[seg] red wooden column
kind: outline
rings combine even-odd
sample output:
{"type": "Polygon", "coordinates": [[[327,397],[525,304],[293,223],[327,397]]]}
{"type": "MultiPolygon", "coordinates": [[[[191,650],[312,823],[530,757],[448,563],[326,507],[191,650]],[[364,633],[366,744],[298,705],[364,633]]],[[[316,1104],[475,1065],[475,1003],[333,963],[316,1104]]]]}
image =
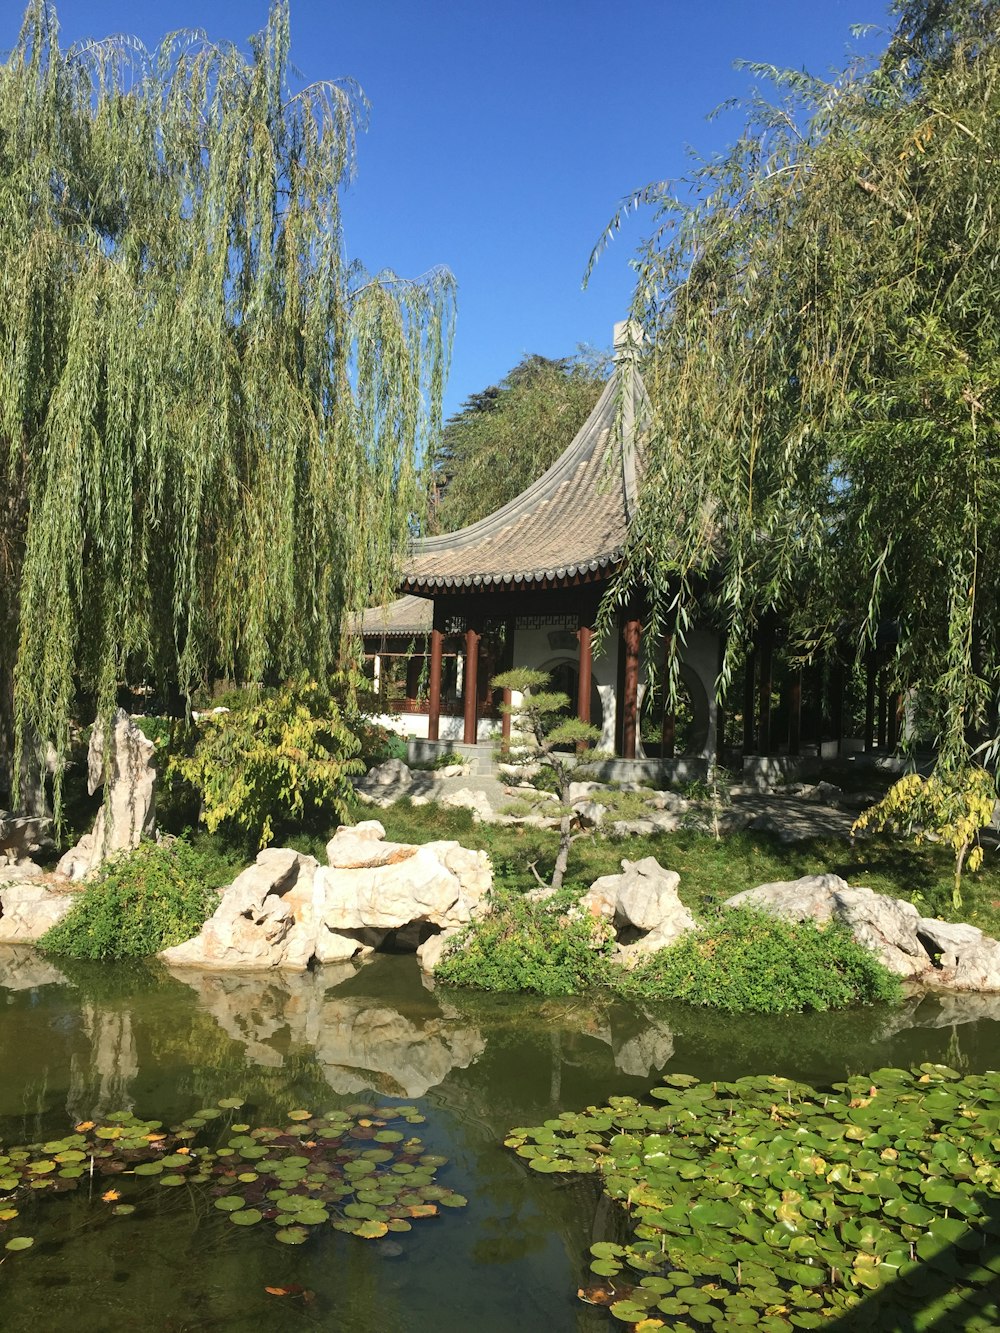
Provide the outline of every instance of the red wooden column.
{"type": "Polygon", "coordinates": [[[579,644],[578,683],[577,716],[580,721],[587,724],[591,723],[592,663],[592,626],[581,623],[577,633],[579,644]]]}
{"type": "Polygon", "coordinates": [[[478,700],[478,663],[480,635],[474,628],[468,627],[465,634],[465,660],[463,690],[464,694],[464,743],[469,746],[477,743],[478,700]]]}
{"type": "Polygon", "coordinates": [[[622,714],[622,756],[627,759],[635,759],[637,746],[639,662],[641,623],[638,619],[630,618],[624,624],[624,672],[622,714]]]}
{"type": "Polygon", "coordinates": [[[436,627],[431,630],[431,649],[428,688],[428,739],[435,742],[439,739],[443,648],[444,635],[442,630],[436,627]]]}

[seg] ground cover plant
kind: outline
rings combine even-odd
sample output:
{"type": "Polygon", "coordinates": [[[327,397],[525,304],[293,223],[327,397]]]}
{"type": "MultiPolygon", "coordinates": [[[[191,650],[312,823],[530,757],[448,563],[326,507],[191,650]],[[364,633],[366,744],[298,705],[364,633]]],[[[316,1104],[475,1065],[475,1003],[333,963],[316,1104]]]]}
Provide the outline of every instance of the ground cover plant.
{"type": "MultiPolygon", "coordinates": [[[[650,855],[680,874],[679,895],[692,912],[704,913],[736,893],[766,882],[793,879],[820,871],[839,874],[850,883],[914,902],[923,915],[967,921],[994,936],[1000,936],[1000,861],[995,850],[987,849],[982,870],[964,882],[964,905],[957,911],[952,904],[954,858],[948,850],[930,842],[917,846],[891,836],[870,836],[853,841],[817,838],[786,844],[766,833],[747,831],[728,835],[719,842],[697,830],[683,829],[673,833],[633,836],[621,841],[593,836],[575,843],[564,886],[583,893],[598,876],[619,872],[622,856],[634,861],[650,855]]],[[[390,840],[417,843],[449,837],[489,852],[497,882],[523,892],[536,886],[527,865],[536,860],[543,877],[558,851],[558,835],[548,829],[476,825],[468,812],[436,806],[414,806],[405,800],[377,813],[390,840]]]]}
{"type": "Polygon", "coordinates": [[[42,951],[83,959],[106,960],[148,956],[196,935],[218,904],[217,889],[231,881],[242,864],[221,844],[203,840],[196,846],[180,837],[159,843],[145,842],[129,854],[118,855],[104,864],[97,878],[85,887],[71,911],[38,941],[42,951]]]}
{"type": "Polygon", "coordinates": [[[626,1097],[511,1131],[505,1142],[539,1175],[596,1174],[606,1195],[622,1205],[623,1239],[596,1242],[590,1249],[594,1283],[579,1290],[581,1299],[610,1307],[613,1318],[645,1330],[710,1328],[719,1333],[746,1326],[777,1333],[793,1328],[993,1330],[1000,1324],[1000,1166],[1000,1074],[963,1075],[945,1066],[925,1064],[911,1070],[884,1068],[820,1091],[773,1075],[711,1084],[684,1074],[673,1075],[651,1093],[655,1106],[626,1097]]]}
{"type": "Polygon", "coordinates": [[[539,902],[502,888],[491,895],[491,911],[464,930],[458,943],[435,969],[435,979],[448,984],[495,991],[525,991],[547,996],[573,994],[591,989],[606,980],[605,963],[610,932],[587,913],[573,912],[574,897],[566,893],[539,902]]]}
{"type": "Polygon", "coordinates": [[[423,1120],[416,1107],[358,1104],[319,1115],[307,1109],[291,1108],[286,1127],[256,1127],[232,1121],[243,1104],[240,1098],[226,1098],[200,1110],[179,1125],[165,1130],[160,1121],[139,1119],[129,1112],[114,1113],[101,1122],[83,1121],[60,1140],[0,1147],[0,1244],[9,1254],[30,1249],[35,1238],[25,1232],[38,1202],[85,1187],[96,1206],[108,1206],[117,1218],[138,1214],[150,1189],[201,1189],[214,1208],[241,1229],[266,1222],[274,1228],[275,1239],[286,1245],[302,1245],[316,1229],[325,1226],[368,1240],[410,1231],[414,1220],[434,1217],[440,1209],[464,1207],[466,1198],[435,1182],[437,1172],[447,1159],[431,1152],[408,1129],[423,1120]]]}
{"type": "Polygon", "coordinates": [[[748,907],[719,910],[674,944],[649,957],[632,970],[612,973],[612,982],[622,993],[644,999],[671,999],[733,1012],[783,1013],[846,1007],[858,1003],[899,1002],[901,985],[871,950],[858,943],[846,928],[833,923],[821,928],[814,921],[791,922],[748,907]]]}

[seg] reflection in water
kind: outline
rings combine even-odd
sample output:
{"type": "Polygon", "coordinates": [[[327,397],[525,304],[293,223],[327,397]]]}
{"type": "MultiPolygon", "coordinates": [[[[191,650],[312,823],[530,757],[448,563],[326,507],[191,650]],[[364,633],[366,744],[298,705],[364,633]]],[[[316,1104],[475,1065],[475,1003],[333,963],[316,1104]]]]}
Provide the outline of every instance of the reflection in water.
{"type": "Polygon", "coordinates": [[[501,1146],[507,1130],[625,1094],[644,1096],[666,1068],[713,1080],[773,1072],[823,1085],[883,1065],[911,1065],[929,1059],[979,1071],[997,1063],[1000,995],[912,999],[899,1008],[771,1018],[724,1016],[670,1004],[637,1007],[602,997],[546,999],[425,988],[413,957],[383,957],[363,966],[327,967],[307,974],[170,974],[157,967],[51,962],[27,949],[0,948],[0,1139],[10,1144],[63,1135],[68,1120],[128,1108],[171,1125],[224,1098],[245,1098],[248,1121],[279,1124],[292,1107],[331,1108],[367,1093],[418,1101],[427,1122],[421,1137],[448,1158],[445,1183],[470,1198],[467,1210],[399,1239],[400,1255],[327,1231],[292,1251],[264,1236],[239,1234],[221,1213],[180,1191],[155,1189],[134,1217],[120,1226],[108,1209],[96,1215],[83,1194],[31,1207],[38,1242],[28,1262],[0,1266],[3,1333],[35,1333],[41,1308],[49,1326],[103,1333],[108,1327],[243,1330],[298,1328],[306,1322],[345,1333],[462,1333],[470,1327],[489,1333],[521,1327],[555,1333],[608,1328],[606,1315],[576,1306],[572,1295],[587,1275],[587,1248],[593,1240],[616,1238],[622,1215],[598,1195],[593,1178],[544,1179],[501,1146]],[[297,1283],[318,1293],[309,1313],[266,1295],[264,1285],[297,1283]]]}
{"type": "Polygon", "coordinates": [[[81,1007],[82,1029],[89,1041],[89,1051],[71,1055],[67,1110],[73,1120],[100,1117],[119,1110],[128,1111],[133,1110],[132,1084],[139,1071],[139,1063],[131,1016],[127,1010],[108,1010],[85,1002],[81,1007]]]}
{"type": "Polygon", "coordinates": [[[371,1089],[387,1096],[418,1098],[443,1081],[454,1068],[467,1068],[484,1050],[484,1040],[476,1028],[463,1022],[447,1004],[429,999],[417,1012],[407,1013],[370,995],[340,996],[336,988],[355,977],[356,969],[350,962],[303,973],[223,975],[177,970],[171,974],[195,990],[204,1008],[230,1037],[244,1045],[250,1063],[280,1068],[287,1048],[309,1048],[330,1088],[337,1093],[353,1093],[371,1089]]]}

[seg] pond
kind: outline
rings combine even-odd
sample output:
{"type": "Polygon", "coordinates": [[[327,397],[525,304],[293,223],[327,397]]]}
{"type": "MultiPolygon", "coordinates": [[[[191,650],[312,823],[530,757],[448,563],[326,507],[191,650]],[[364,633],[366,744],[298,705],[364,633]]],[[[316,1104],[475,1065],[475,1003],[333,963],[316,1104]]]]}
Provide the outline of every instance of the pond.
{"type": "Polygon", "coordinates": [[[586,1274],[588,1245],[614,1234],[616,1220],[590,1177],[540,1177],[501,1145],[507,1130],[622,1094],[645,1095],[663,1070],[715,1080],[771,1072],[823,1085],[872,1068],[941,1062],[972,1073],[996,1067],[1000,1056],[1000,997],[909,1000],[902,1008],[806,1016],[737,1019],[661,1005],[642,1009],[617,1002],[485,996],[425,987],[412,956],[389,956],[298,975],[213,975],[131,966],[54,964],[30,950],[0,949],[0,1141],[8,1146],[60,1138],[82,1123],[125,1111],[173,1125],[225,1099],[243,1102],[210,1126],[238,1119],[258,1125],[285,1125],[295,1107],[321,1114],[349,1106],[415,1107],[424,1120],[415,1127],[428,1152],[447,1156],[439,1182],[469,1199],[466,1208],[442,1208],[406,1233],[369,1241],[317,1226],[301,1246],[278,1244],[273,1226],[234,1227],[195,1184],[169,1190],[129,1175],[120,1192],[137,1205],[131,1216],[116,1216],[93,1189],[27,1200],[18,1221],[35,1245],[0,1261],[0,1324],[6,1333],[45,1328],[166,1330],[335,1329],[340,1333],[605,1330],[622,1325],[575,1299],[586,1274]]]}

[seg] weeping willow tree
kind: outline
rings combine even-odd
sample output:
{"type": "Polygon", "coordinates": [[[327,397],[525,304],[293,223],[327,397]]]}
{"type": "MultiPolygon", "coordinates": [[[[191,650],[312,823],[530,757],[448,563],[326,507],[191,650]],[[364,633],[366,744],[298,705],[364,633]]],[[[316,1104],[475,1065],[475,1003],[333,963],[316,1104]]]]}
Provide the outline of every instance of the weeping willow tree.
{"type": "Polygon", "coordinates": [[[898,27],[878,64],[855,64],[831,81],[751,66],[776,89],[773,99],[752,98],[743,135],[728,153],[698,166],[687,181],[651,186],[628,202],[608,230],[612,235],[631,206],[652,209],[652,228],[637,257],[633,315],[643,328],[642,369],[653,409],[644,490],[617,596],[639,583],[650,590],[652,628],[680,641],[706,598],[729,635],[723,685],[757,624],[770,613],[787,620],[795,651],[807,658],[849,630],[861,653],[883,619],[899,622],[896,681],[911,692],[917,729],[936,736],[941,764],[964,764],[976,748],[996,741],[1000,650],[997,593],[1000,576],[1000,303],[1000,27],[997,4],[905,0],[897,6],[898,27]]]}
{"type": "Polygon", "coordinates": [[[30,735],[66,754],[74,702],[83,692],[106,711],[121,681],[172,682],[185,697],[208,676],[258,681],[326,671],[335,663],[343,614],[388,591],[416,493],[416,461],[437,424],[451,334],[454,283],[444,270],[407,282],[386,271],[371,276],[345,256],[339,193],[353,171],[355,138],[367,111],[361,91],[346,81],[290,86],[288,4],[279,0],[247,53],[197,32],[172,33],[152,52],[123,37],[61,48],[55,11],[46,0],[32,0],[0,77],[0,717],[6,758],[30,735]]]}

